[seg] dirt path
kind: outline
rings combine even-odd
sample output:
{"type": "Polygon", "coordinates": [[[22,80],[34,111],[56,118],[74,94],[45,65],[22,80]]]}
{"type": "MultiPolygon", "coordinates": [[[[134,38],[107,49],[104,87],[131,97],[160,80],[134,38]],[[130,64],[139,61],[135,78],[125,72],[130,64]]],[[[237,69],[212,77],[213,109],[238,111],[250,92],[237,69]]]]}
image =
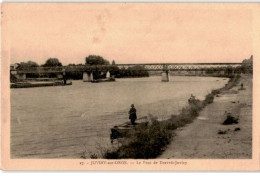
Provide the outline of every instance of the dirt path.
{"type": "Polygon", "coordinates": [[[193,159],[200,158],[251,158],[252,152],[252,77],[247,75],[242,75],[241,81],[238,85],[227,91],[221,93],[219,97],[215,97],[214,102],[206,107],[195,121],[181,129],[176,129],[176,135],[173,140],[164,153],[159,158],[193,159]],[[225,111],[231,113],[233,117],[239,118],[239,124],[223,125],[222,124],[226,118],[225,111]],[[244,84],[245,90],[239,90],[241,82],[244,84]],[[226,134],[218,134],[219,130],[220,130],[226,134]]]}

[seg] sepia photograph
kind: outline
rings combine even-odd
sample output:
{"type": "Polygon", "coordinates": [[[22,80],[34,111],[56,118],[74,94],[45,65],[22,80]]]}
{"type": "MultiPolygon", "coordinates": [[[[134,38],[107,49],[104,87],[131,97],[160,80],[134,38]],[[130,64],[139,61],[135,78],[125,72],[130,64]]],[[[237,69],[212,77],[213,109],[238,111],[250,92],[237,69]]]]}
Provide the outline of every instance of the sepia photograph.
{"type": "MultiPolygon", "coordinates": [[[[231,166],[234,161],[253,163],[248,166],[242,163],[244,170],[259,170],[259,131],[253,116],[253,102],[255,98],[253,90],[257,54],[256,47],[257,39],[256,32],[260,24],[256,22],[260,9],[259,4],[211,3],[194,4],[176,3],[3,3],[1,15],[2,41],[2,135],[2,156],[6,168],[55,169],[67,167],[65,165],[53,167],[48,166],[20,167],[6,164],[16,162],[21,164],[30,163],[35,164],[39,161],[75,161],[85,169],[96,167],[103,171],[110,164],[114,166],[118,164],[132,170],[138,170],[144,165],[152,170],[159,170],[162,165],[175,166],[166,170],[173,170],[179,165],[184,171],[190,160],[215,162],[214,160],[224,161],[218,168],[230,169],[224,167],[226,160],[231,166]]],[[[198,163],[197,169],[203,169],[198,163]]],[[[209,166],[212,170],[218,167],[209,166]]]]}

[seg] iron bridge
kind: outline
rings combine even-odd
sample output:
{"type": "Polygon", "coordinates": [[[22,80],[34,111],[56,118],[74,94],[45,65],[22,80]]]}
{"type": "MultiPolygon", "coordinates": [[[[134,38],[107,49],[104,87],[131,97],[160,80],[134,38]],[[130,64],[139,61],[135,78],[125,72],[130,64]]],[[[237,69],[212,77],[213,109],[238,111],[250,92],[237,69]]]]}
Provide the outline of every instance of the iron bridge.
{"type": "Polygon", "coordinates": [[[216,71],[220,71],[225,69],[229,67],[230,68],[234,68],[238,67],[242,65],[242,63],[147,63],[145,64],[126,64],[104,65],[83,65],[71,66],[49,67],[35,67],[24,69],[26,68],[20,69],[16,69],[16,70],[18,74],[35,73],[52,73],[73,72],[83,72],[104,71],[110,71],[115,69],[116,68],[122,69],[141,70],[143,69],[149,71],[201,71],[209,69],[213,69],[216,71]]]}

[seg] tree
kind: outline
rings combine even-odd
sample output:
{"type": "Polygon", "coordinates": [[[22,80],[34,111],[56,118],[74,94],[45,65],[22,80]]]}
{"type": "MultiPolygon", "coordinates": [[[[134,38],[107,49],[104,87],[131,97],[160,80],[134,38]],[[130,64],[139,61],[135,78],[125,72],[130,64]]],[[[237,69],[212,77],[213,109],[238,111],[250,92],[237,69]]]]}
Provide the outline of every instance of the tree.
{"type": "Polygon", "coordinates": [[[112,64],[113,65],[115,65],[115,61],[113,59],[112,64]]]}
{"type": "Polygon", "coordinates": [[[86,64],[87,65],[109,65],[109,61],[100,56],[94,55],[89,55],[89,56],[85,58],[86,64]]]}
{"type": "Polygon", "coordinates": [[[149,75],[148,71],[146,70],[145,69],[143,66],[137,65],[136,66],[130,67],[127,69],[128,73],[128,76],[133,77],[148,77],[149,75]]]}
{"type": "MultiPolygon", "coordinates": [[[[32,70],[37,70],[37,66],[38,68],[39,66],[36,62],[30,61],[26,62],[23,62],[19,63],[17,69],[27,70],[34,71],[32,70]]],[[[37,73],[27,73],[26,76],[28,78],[35,78],[39,77],[39,74],[37,73]]]]}
{"type": "Polygon", "coordinates": [[[233,68],[231,66],[227,66],[229,67],[226,67],[225,72],[226,75],[231,76],[233,73],[233,68]]]}
{"type": "Polygon", "coordinates": [[[250,55],[252,56],[248,59],[243,60],[242,63],[242,68],[244,72],[248,73],[252,73],[253,71],[253,55],[250,55]]]}
{"type": "Polygon", "coordinates": [[[36,62],[30,61],[27,62],[27,63],[29,67],[38,67],[39,66],[36,62]]]}
{"type": "Polygon", "coordinates": [[[45,63],[43,66],[46,67],[53,67],[62,66],[62,63],[60,62],[59,61],[57,58],[49,58],[45,63]]]}
{"type": "Polygon", "coordinates": [[[30,61],[26,62],[22,62],[18,64],[20,65],[16,68],[21,69],[29,69],[34,67],[38,67],[39,66],[36,62],[30,61]]]}

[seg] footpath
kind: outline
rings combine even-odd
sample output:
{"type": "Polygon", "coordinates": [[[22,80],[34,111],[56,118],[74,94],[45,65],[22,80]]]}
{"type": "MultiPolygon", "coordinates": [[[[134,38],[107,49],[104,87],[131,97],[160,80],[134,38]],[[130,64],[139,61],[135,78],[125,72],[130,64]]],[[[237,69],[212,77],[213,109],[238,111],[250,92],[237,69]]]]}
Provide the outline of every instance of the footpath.
{"type": "Polygon", "coordinates": [[[180,159],[198,159],[202,158],[207,159],[223,159],[227,158],[231,159],[244,158],[251,158],[252,154],[252,75],[242,75],[238,85],[229,90],[224,91],[214,97],[214,102],[206,106],[200,113],[200,114],[194,122],[176,130],[175,131],[176,135],[163,153],[157,158],[165,159],[169,158],[180,159]],[[223,123],[227,117],[227,113],[231,113],[232,117],[238,118],[238,124],[223,125],[223,123]],[[240,85],[242,82],[244,86],[244,90],[240,90],[240,85]]]}

